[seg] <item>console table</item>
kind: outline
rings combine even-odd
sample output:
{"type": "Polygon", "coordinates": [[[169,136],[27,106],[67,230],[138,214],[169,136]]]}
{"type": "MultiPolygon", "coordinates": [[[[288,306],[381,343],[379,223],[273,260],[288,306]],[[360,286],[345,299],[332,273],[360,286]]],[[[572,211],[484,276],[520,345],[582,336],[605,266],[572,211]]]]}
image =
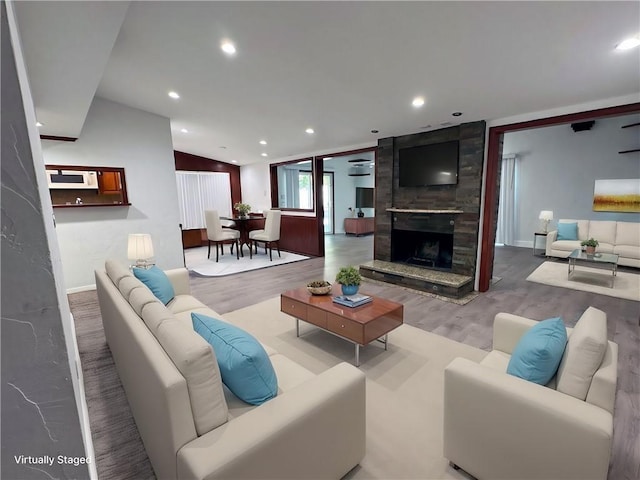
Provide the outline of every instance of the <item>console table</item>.
{"type": "Polygon", "coordinates": [[[345,218],[344,223],[345,234],[353,234],[357,236],[374,233],[375,227],[375,217],[359,217],[357,218],[345,218]]]}

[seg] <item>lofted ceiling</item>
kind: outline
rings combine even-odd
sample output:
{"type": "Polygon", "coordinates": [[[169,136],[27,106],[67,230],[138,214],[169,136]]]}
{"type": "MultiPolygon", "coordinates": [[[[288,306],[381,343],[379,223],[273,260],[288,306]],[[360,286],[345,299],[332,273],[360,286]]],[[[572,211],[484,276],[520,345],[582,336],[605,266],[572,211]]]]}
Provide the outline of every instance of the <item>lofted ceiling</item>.
{"type": "Polygon", "coordinates": [[[154,2],[28,2],[14,3],[41,135],[78,137],[94,95],[170,118],[174,149],[241,165],[315,153],[330,153],[373,144],[380,138],[436,129],[444,125],[498,118],[640,93],[640,50],[616,51],[614,46],[628,36],[639,35],[640,2],[213,2],[158,1],[154,2]],[[223,38],[234,42],[238,52],[231,58],[219,49],[223,38]],[[417,96],[425,97],[425,106],[415,109],[410,102],[417,96]],[[173,90],[181,95],[176,101],[166,94],[173,90]],[[315,134],[304,133],[309,126],[315,134]]]}

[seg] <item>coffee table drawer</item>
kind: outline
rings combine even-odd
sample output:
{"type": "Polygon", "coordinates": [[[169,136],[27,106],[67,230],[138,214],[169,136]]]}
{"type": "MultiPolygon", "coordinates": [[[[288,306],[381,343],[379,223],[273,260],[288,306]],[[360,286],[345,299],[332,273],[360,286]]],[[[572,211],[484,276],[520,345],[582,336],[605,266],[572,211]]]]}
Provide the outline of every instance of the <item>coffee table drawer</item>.
{"type": "Polygon", "coordinates": [[[327,328],[328,330],[357,343],[363,344],[363,328],[362,324],[350,320],[331,313],[327,313],[327,328]]]}
{"type": "Polygon", "coordinates": [[[307,308],[307,314],[306,321],[319,327],[327,330],[327,312],[315,307],[309,306],[307,308]]]}
{"type": "Polygon", "coordinates": [[[299,319],[306,320],[307,316],[307,305],[301,302],[285,297],[281,297],[281,311],[288,314],[293,316],[299,319]]]}

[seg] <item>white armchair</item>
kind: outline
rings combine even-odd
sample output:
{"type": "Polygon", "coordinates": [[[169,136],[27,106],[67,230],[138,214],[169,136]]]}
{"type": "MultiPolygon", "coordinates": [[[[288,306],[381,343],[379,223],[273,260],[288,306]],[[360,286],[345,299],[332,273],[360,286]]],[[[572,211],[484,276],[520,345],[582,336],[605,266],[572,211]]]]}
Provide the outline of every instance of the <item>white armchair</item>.
{"type": "MultiPolygon", "coordinates": [[[[576,360],[576,348],[570,345],[572,329],[567,328],[569,340],[557,375],[545,387],[505,373],[511,354],[520,338],[537,321],[499,312],[494,321],[493,349],[480,364],[461,358],[455,359],[446,367],[444,385],[444,428],[443,435],[444,455],[456,469],[461,468],[479,479],[607,479],[613,433],[613,414],[617,377],[617,344],[606,340],[604,356],[591,380],[584,400],[556,390],[556,383],[569,381],[561,378],[563,364],[576,360]]],[[[606,322],[606,314],[590,307],[580,319],[588,318],[606,322]]]]}
{"type": "Polygon", "coordinates": [[[254,230],[249,233],[249,238],[251,243],[250,250],[251,252],[251,245],[255,246],[255,251],[257,254],[258,242],[264,243],[265,255],[268,247],[269,251],[270,260],[272,260],[272,245],[275,244],[277,249],[278,255],[280,257],[279,241],[280,237],[281,211],[277,210],[269,210],[266,215],[265,226],[264,230],[254,230]]]}
{"type": "Polygon", "coordinates": [[[224,254],[223,245],[226,243],[231,243],[231,252],[233,252],[233,245],[236,245],[236,255],[239,260],[239,251],[238,240],[240,236],[240,232],[239,231],[227,228],[222,229],[222,224],[218,212],[214,210],[205,210],[205,218],[208,242],[208,254],[207,258],[210,258],[211,250],[211,243],[214,242],[216,249],[216,262],[219,262],[219,250],[221,250],[222,255],[224,254]]]}

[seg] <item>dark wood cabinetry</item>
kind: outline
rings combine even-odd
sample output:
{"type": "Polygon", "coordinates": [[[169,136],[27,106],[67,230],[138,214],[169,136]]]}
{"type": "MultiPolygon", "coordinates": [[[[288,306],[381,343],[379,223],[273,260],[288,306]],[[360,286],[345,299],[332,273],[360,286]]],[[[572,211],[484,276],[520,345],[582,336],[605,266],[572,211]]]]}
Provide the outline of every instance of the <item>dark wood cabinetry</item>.
{"type": "Polygon", "coordinates": [[[98,182],[99,192],[102,194],[121,194],[122,190],[122,184],[121,179],[120,172],[112,171],[98,171],[98,182]]]}

